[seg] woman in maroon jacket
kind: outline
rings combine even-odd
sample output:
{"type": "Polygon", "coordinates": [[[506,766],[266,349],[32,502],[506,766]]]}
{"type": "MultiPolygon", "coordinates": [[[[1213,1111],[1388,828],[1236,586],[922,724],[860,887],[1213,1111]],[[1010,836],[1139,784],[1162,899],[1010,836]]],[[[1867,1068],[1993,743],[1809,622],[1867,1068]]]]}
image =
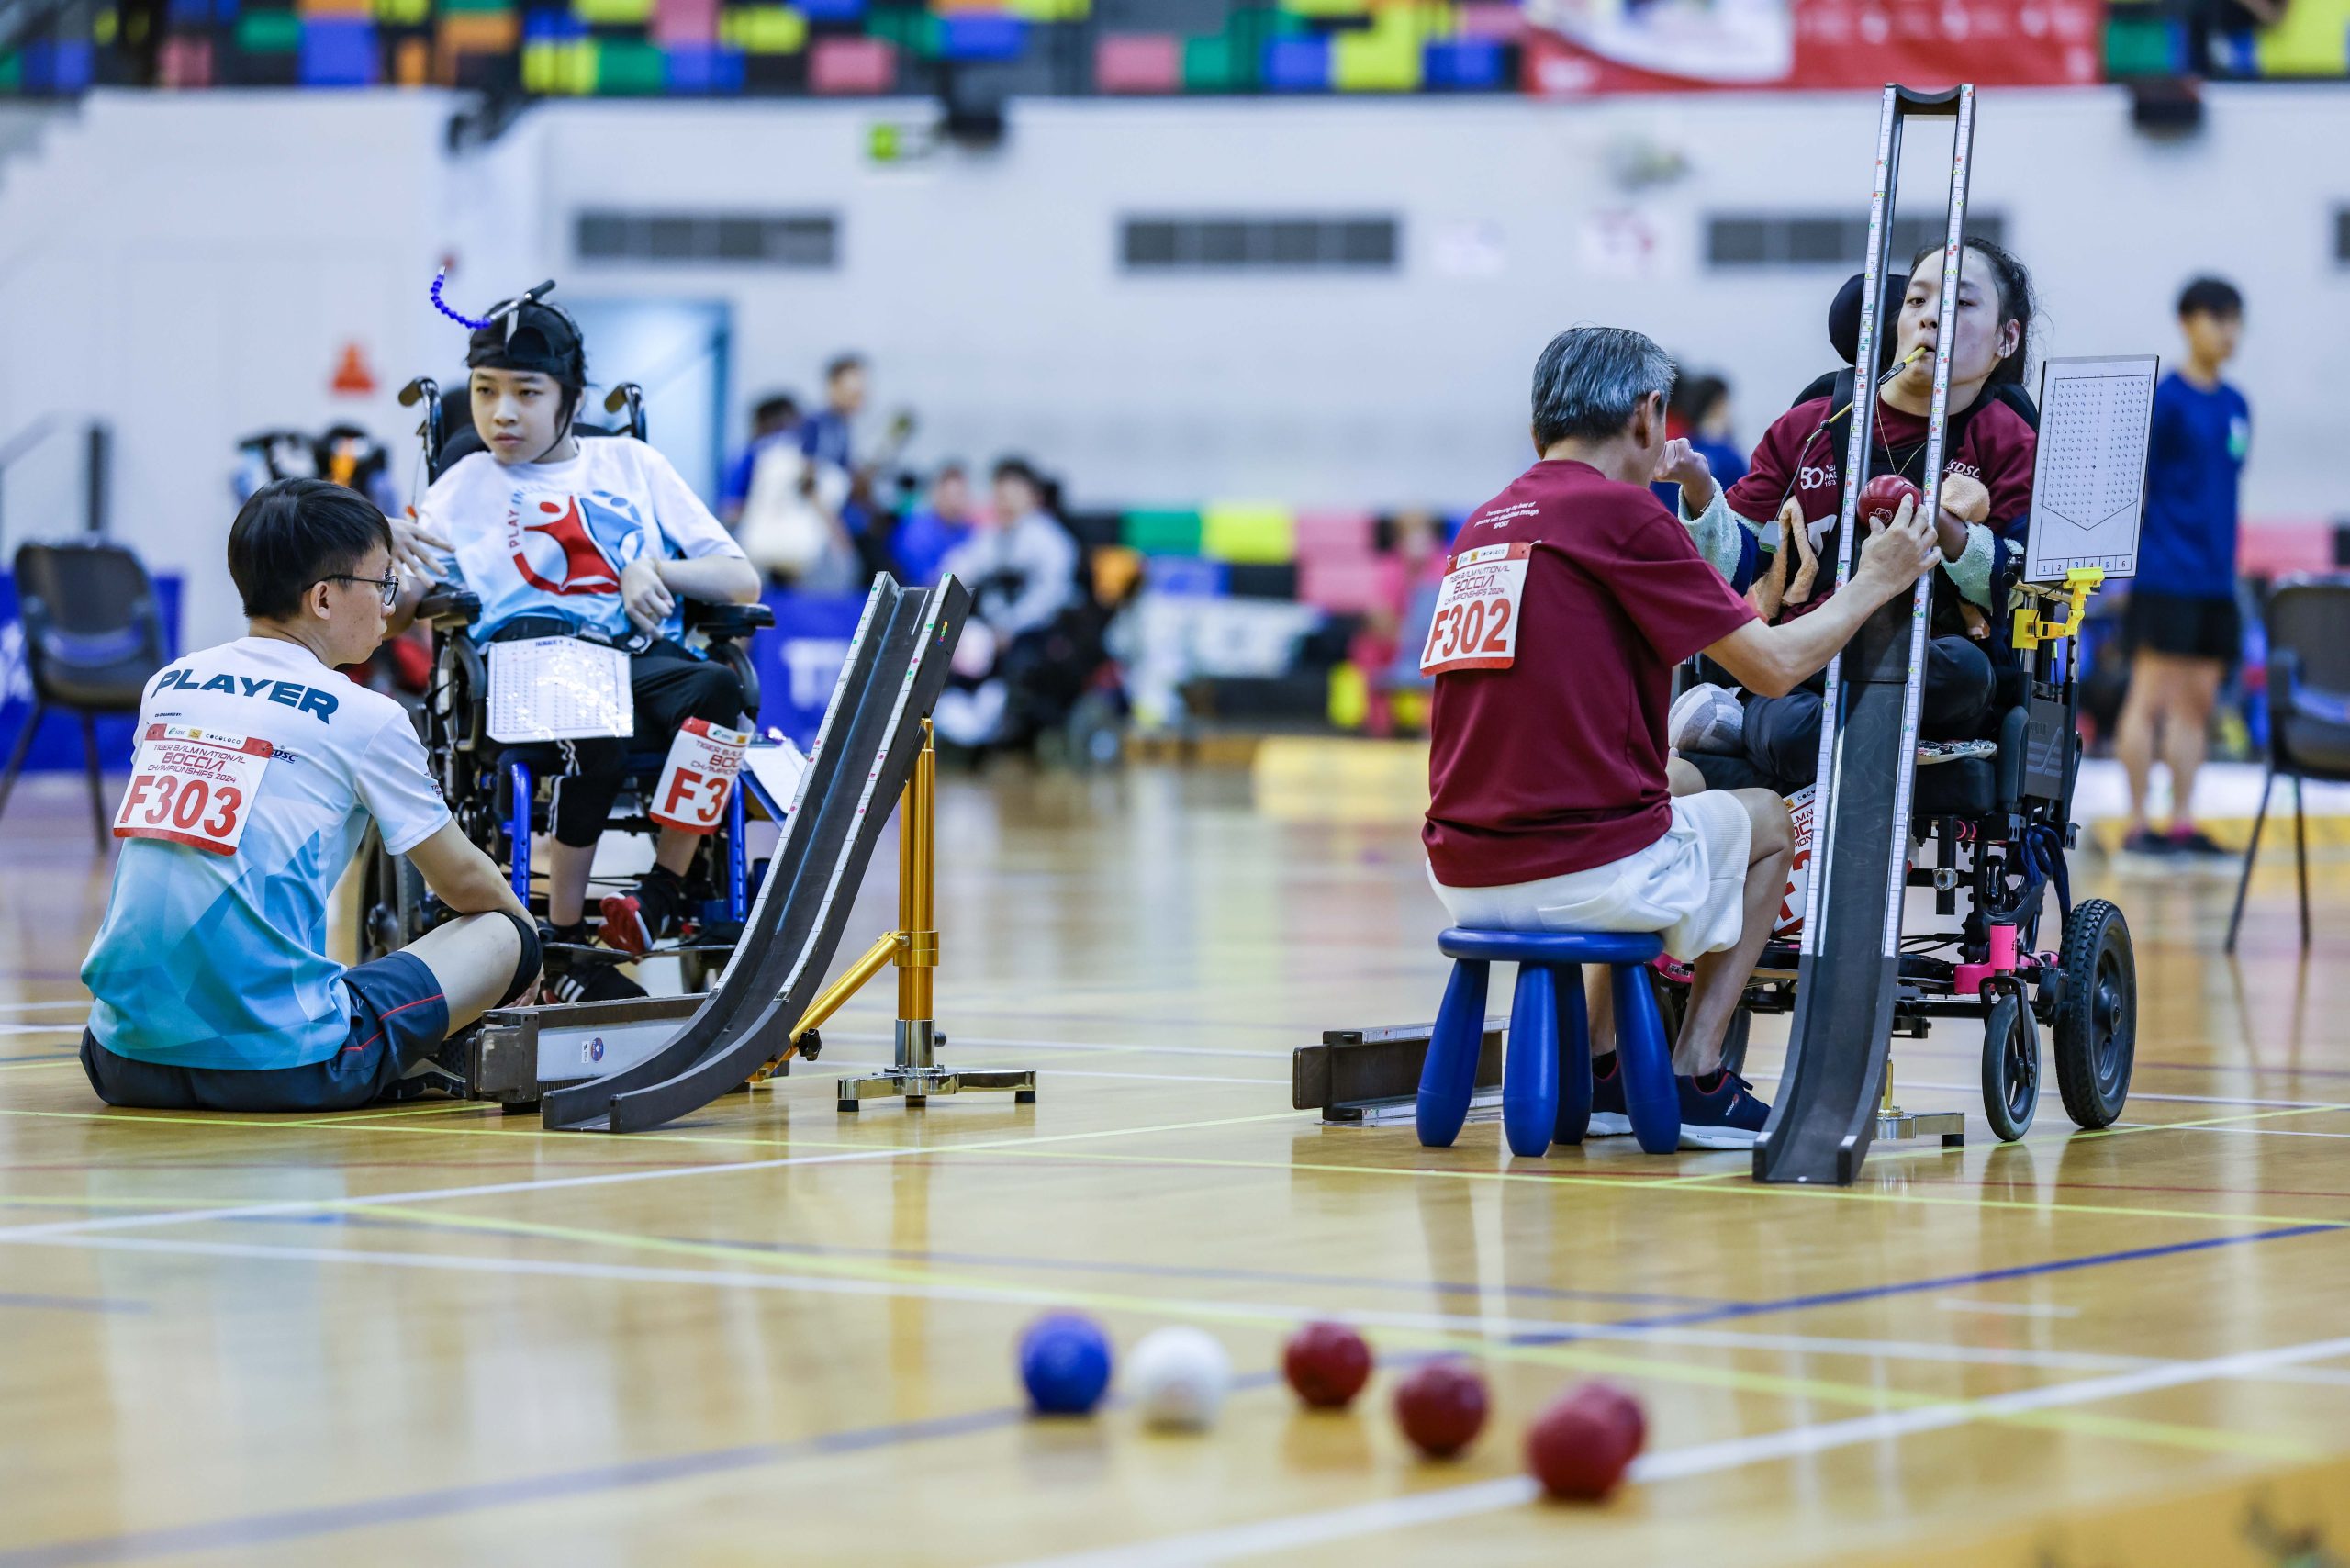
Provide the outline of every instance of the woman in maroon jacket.
{"type": "MultiPolygon", "coordinates": [[[[1995,602],[2001,569],[2021,542],[2030,510],[2036,438],[2031,421],[1995,389],[2024,379],[2035,303],[2029,274],[2015,257],[1989,241],[1969,240],[1963,255],[1949,396],[1943,487],[1936,529],[1942,553],[1921,716],[1921,733],[1929,738],[1969,738],[1986,714],[1996,691],[1990,644],[2004,608],[1995,602]]],[[[1757,446],[1751,470],[1723,494],[1701,459],[1678,444],[1667,454],[1667,475],[1681,483],[1683,512],[1704,555],[1727,574],[1740,558],[1741,529],[1763,537],[1767,525],[1805,528],[1821,566],[1805,595],[1788,594],[1773,619],[1786,621],[1814,611],[1835,589],[1833,568],[1841,498],[1841,409],[1822,396],[1799,403],[1774,423],[1757,446]]],[[[1676,750],[1739,753],[1787,790],[1814,781],[1817,767],[1821,700],[1816,689],[1741,703],[1718,687],[1696,687],[1677,701],[1669,732],[1676,750]]],[[[1940,311],[1942,252],[1938,246],[1918,258],[1902,299],[1890,364],[1901,366],[1879,388],[1870,476],[1898,473],[1921,487],[1940,311]]]]}

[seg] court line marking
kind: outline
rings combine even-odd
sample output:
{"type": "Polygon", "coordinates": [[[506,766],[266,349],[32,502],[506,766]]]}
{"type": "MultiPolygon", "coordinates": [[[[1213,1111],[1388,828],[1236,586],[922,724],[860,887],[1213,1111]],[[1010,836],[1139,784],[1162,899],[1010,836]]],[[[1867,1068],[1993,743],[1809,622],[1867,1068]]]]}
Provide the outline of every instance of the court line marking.
{"type": "MultiPolygon", "coordinates": [[[[970,1152],[1034,1159],[1085,1159],[1114,1163],[1541,1183],[1849,1202],[1912,1203],[1934,1206],[2012,1209],[2037,1213],[2287,1226],[2313,1223],[2311,1217],[1931,1194],[1908,1190],[1860,1191],[1799,1184],[1721,1185],[1747,1176],[1743,1160],[1716,1171],[1673,1177],[1610,1175],[1567,1170],[1349,1165],[1327,1161],[1276,1161],[1161,1155],[1144,1156],[1038,1148],[1037,1144],[1312,1117],[1310,1110],[1134,1128],[884,1148],[811,1138],[734,1137],[655,1133],[633,1135],[636,1142],[815,1148],[841,1153],[793,1156],[767,1161],[713,1161],[684,1170],[767,1170],[791,1165],[970,1152]]],[[[347,1113],[317,1117],[248,1118],[0,1108],[0,1115],[106,1122],[302,1128],[576,1141],[582,1136],[536,1127],[385,1126],[347,1113]]],[[[2170,1124],[2143,1124],[2069,1133],[2065,1143],[2144,1131],[2178,1130],[2305,1114],[2312,1110],[2350,1110],[2350,1105],[2325,1105],[2170,1124]]],[[[648,1179],[658,1173],[642,1170],[627,1178],[612,1175],[543,1179],[548,1187],[623,1179],[648,1179]]],[[[1947,1150],[1924,1148],[1877,1151],[1876,1159],[1948,1158],[1947,1150]]],[[[532,1191],[531,1182],[435,1193],[436,1196],[532,1191]]],[[[426,1201],[388,1194],[379,1201],[426,1201]]],[[[460,1102],[451,1107],[480,1110],[475,1103],[460,1102]]]]}
{"type": "Polygon", "coordinates": [[[54,1310],[90,1313],[143,1313],[151,1310],[148,1302],[120,1298],[73,1296],[30,1293],[0,1293],[0,1308],[16,1308],[32,1310],[54,1310]]]}
{"type": "Polygon", "coordinates": [[[2021,1303],[1950,1298],[1935,1301],[1934,1305],[1942,1312],[2039,1318],[2070,1319],[2079,1316],[2081,1308],[2047,1303],[2021,1303]]]}
{"type": "MultiPolygon", "coordinates": [[[[0,1014],[9,1014],[70,1008],[88,1009],[89,1003],[85,998],[67,998],[46,1001],[24,1001],[0,1003],[0,1014]]],[[[75,1027],[85,1026],[86,1012],[84,1019],[76,1023],[75,1027]]]]}
{"type": "MultiPolygon", "coordinates": [[[[2212,1126],[2192,1126],[2182,1129],[2214,1134],[2231,1134],[2242,1136],[2290,1137],[2341,1139],[2350,1137],[2350,1132],[2338,1132],[2296,1129],[2212,1126]]],[[[2133,1126],[2139,1124],[2128,1124],[2133,1126]]]]}
{"type": "MultiPolygon", "coordinates": [[[[1997,1418],[2130,1396],[2350,1353],[2350,1338],[2337,1338],[2143,1370],[1961,1402],[1951,1406],[1874,1415],[1651,1454],[1634,1462],[1628,1478],[1645,1484],[1685,1479],[1871,1442],[1896,1439],[1997,1418]]],[[[1309,1547],[1377,1532],[1497,1511],[1535,1502],[1539,1489],[1529,1477],[1508,1477],[1380,1501],[1023,1562],[1019,1568],[1187,1568],[1309,1547]]]]}
{"type": "MultiPolygon", "coordinates": [[[[982,1144],[893,1146],[757,1160],[713,1160],[699,1164],[344,1197],[283,1200],[223,1208],[207,1208],[0,1228],[0,1242],[142,1226],[173,1226],[292,1213],[345,1210],[359,1206],[421,1203],[675,1179],[720,1172],[744,1173],[772,1169],[933,1156],[953,1147],[970,1148],[989,1147],[982,1144]]],[[[1008,1146],[1135,1136],[1297,1117],[1308,1113],[1287,1113],[1122,1127],[995,1140],[1008,1146]]],[[[396,1126],[328,1119],[318,1126],[352,1126],[376,1132],[460,1132],[467,1130],[396,1126]]],[[[94,1114],[6,1111],[0,1114],[73,1116],[79,1119],[117,1119],[94,1114]]],[[[571,1140],[589,1135],[540,1134],[571,1140]]],[[[308,1124],[269,1122],[245,1125],[282,1126],[308,1124]]],[[[129,1122],[166,1118],[122,1117],[129,1122]]],[[[209,1118],[168,1118],[206,1122],[209,1118]]]]}
{"type": "MultiPolygon", "coordinates": [[[[1002,1305],[1076,1305],[1177,1318],[1202,1318],[1280,1329],[1322,1316],[1308,1308],[1285,1305],[1131,1298],[957,1280],[905,1271],[848,1268],[812,1276],[774,1272],[729,1272],[711,1278],[711,1271],[476,1256],[84,1236],[39,1243],[74,1248],[441,1270],[481,1273],[549,1273],[663,1283],[703,1283],[836,1294],[925,1296],[1002,1305]]],[[[1951,1402],[1944,1395],[1577,1349],[1572,1325],[1536,1324],[1537,1331],[1494,1338],[1476,1319],[1430,1318],[1415,1327],[1407,1314],[1382,1326],[1423,1349],[1385,1358],[1389,1371],[1462,1350],[1487,1359],[1863,1407],[1924,1408],[1951,1402]]],[[[1994,1419],[2152,1445],[2294,1462],[2322,1457],[2321,1452],[2293,1439],[2131,1418],[2028,1414],[1994,1419]]],[[[436,1215],[434,1223],[511,1235],[582,1238],[566,1228],[436,1215]]],[[[658,1243],[633,1238],[646,1250],[757,1261],[761,1257],[714,1245],[658,1243]]],[[[1236,1378],[1236,1391],[1277,1385],[1281,1374],[1268,1371],[1236,1378]]]]}
{"type": "MultiPolygon", "coordinates": [[[[0,1551],[0,1568],[51,1568],[261,1545],[350,1530],[716,1475],[747,1469],[999,1429],[1024,1422],[1024,1410],[996,1408],[777,1443],[754,1444],[375,1498],[366,1501],[155,1528],[0,1551]]],[[[2349,1339],[2195,1362],[2168,1362],[2121,1376],[2165,1378],[2143,1389],[2105,1378],[1786,1430],[1649,1456],[1635,1464],[1636,1480],[1661,1481],[1986,1419],[2042,1416],[2070,1405],[2221,1377],[2246,1378],[2350,1352],[2349,1339]]],[[[1531,1499],[1532,1483],[1516,1477],[1112,1550],[1102,1562],[1120,1565],[1212,1562],[1192,1544],[1203,1540],[1260,1540],[1271,1529],[1318,1530],[1295,1545],[1418,1522],[1413,1508],[1438,1506],[1430,1519],[1489,1511],[1531,1499]],[[1333,1529],[1333,1519],[1371,1515],[1360,1527],[1333,1529]]],[[[480,1258],[445,1265],[468,1270],[606,1275],[615,1265],[539,1263],[509,1258],[480,1258]]],[[[66,1245],[143,1251],[217,1251],[232,1245],[117,1238],[78,1238],[66,1245]]],[[[406,1267],[442,1266],[432,1255],[388,1253],[380,1256],[406,1267]]],[[[237,1254],[317,1250],[349,1262],[354,1256],[331,1249],[238,1249],[237,1254]]],[[[845,1290],[851,1282],[813,1281],[809,1288],[845,1290]]],[[[779,1276],[752,1273],[744,1281],[763,1288],[779,1276]]],[[[1278,1550],[1282,1541],[1248,1551],[1278,1550]]]]}
{"type": "Polygon", "coordinates": [[[1367,1277],[1075,1258],[1055,1258],[901,1249],[841,1247],[809,1243],[736,1240],[722,1241],[707,1238],[662,1238],[726,1246],[773,1256],[859,1256],[884,1261],[1104,1274],[1329,1288],[1419,1291],[1439,1295],[1484,1295],[1621,1305],[1697,1307],[1724,1305],[1729,1298],[1699,1297],[1657,1293],[1577,1290],[1505,1282],[1367,1277]]]}
{"type": "MultiPolygon", "coordinates": [[[[1106,1163],[1379,1176],[1544,1183],[1564,1189],[1584,1186],[1676,1194],[1740,1196],[1893,1204],[1912,1203],[1930,1206],[2011,1209],[2044,1215],[2156,1218],[2231,1224],[2314,1225],[2335,1229],[2350,1225],[2350,1218],[2036,1202],[1986,1197],[1939,1196],[1907,1191],[1869,1192],[1794,1184],[1719,1185],[1748,1178],[1744,1166],[1716,1173],[1668,1179],[1625,1178],[1562,1172],[1558,1175],[1506,1170],[1449,1169],[1420,1166],[1384,1167],[1318,1161],[1279,1161],[1008,1148],[990,1151],[1013,1158],[1099,1161],[1106,1163]]],[[[1942,1155],[1938,1149],[1919,1152],[1942,1155]]]]}
{"type": "MultiPolygon", "coordinates": [[[[1601,1354],[1566,1348],[1595,1337],[1590,1326],[1545,1322],[1498,1342],[1480,1330],[1468,1348],[1491,1357],[1839,1403],[1909,1405],[1939,1398],[1900,1390],[1601,1354]]],[[[1620,1338],[1625,1330],[1684,1327],[1783,1310],[1796,1310],[1971,1283],[1989,1282],[2254,1241],[2286,1239],[2333,1227],[2313,1226],[2098,1255],[1966,1275],[1777,1301],[1747,1304],[1601,1326],[1620,1338]]],[[[726,1243],[694,1242],[487,1216],[441,1215],[420,1216],[440,1226],[616,1247],[622,1249],[715,1257],[733,1261],[773,1257],[726,1243]]],[[[1313,1316],[1306,1308],[1065,1292],[1046,1294],[1057,1305],[1290,1327],[1313,1316]]],[[[2101,1435],[2205,1450],[2278,1454],[2277,1445],[2266,1439],[2163,1423],[2113,1422],[2100,1418],[2059,1423],[2101,1435]]],[[[924,1286],[942,1282],[964,1290],[1001,1291],[992,1282],[940,1275],[934,1271],[802,1258],[800,1263],[816,1262],[830,1276],[924,1286]]],[[[1387,1325],[1423,1340],[1432,1355],[1461,1348],[1460,1329],[1409,1327],[1400,1314],[1387,1325]]],[[[1236,1379],[1235,1387],[1247,1388],[1277,1381],[1270,1372],[1236,1379]]],[[[2287,1442],[2283,1458],[2318,1458],[2316,1451],[2287,1442]]],[[[411,1218],[399,1208],[364,1207],[356,1212],[411,1218]]]]}

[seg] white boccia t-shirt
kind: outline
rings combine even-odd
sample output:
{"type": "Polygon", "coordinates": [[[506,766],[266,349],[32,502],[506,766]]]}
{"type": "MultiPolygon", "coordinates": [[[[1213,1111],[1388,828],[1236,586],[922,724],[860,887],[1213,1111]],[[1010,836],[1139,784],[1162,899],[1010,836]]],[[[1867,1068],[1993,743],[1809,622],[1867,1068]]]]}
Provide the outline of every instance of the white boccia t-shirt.
{"type": "MultiPolygon", "coordinates": [[[[441,558],[441,569],[481,598],[484,610],[473,634],[485,640],[511,620],[527,613],[559,613],[621,639],[634,631],[620,598],[620,575],[635,561],[744,554],[734,540],[658,451],[629,436],[581,439],[577,456],[562,463],[501,465],[487,452],[470,454],[440,476],[418,504],[418,522],[453,543],[453,552],[441,558]]],[[[662,629],[665,635],[677,636],[682,626],[681,604],[662,629]]]]}
{"type": "Polygon", "coordinates": [[[158,838],[122,837],[106,916],[81,974],[95,1001],[89,1028],[106,1049],[140,1060],[190,1068],[283,1069],[325,1060],[346,1043],[350,1010],[341,965],[327,956],[326,902],[373,819],[391,853],[403,854],[451,821],[407,711],[389,698],[354,683],[293,642],[250,636],[179,659],[149,681],[139,717],[139,737],[164,725],[263,741],[269,752],[232,855],[158,838]]]}

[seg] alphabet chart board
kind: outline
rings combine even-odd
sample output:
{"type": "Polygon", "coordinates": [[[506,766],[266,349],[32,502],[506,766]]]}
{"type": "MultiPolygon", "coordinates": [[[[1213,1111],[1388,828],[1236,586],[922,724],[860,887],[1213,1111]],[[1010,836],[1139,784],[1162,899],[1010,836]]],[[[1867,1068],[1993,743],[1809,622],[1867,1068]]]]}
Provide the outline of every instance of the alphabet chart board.
{"type": "Polygon", "coordinates": [[[2156,355],[2053,359],[2044,364],[2033,494],[2024,577],[2029,582],[2057,582],[2075,567],[2100,567],[2108,578],[2133,577],[2143,513],[2154,391],[2158,371],[2156,355]]]}
{"type": "Polygon", "coordinates": [[[490,647],[488,727],[493,739],[512,744],[576,738],[630,736],[634,727],[629,655],[620,650],[565,636],[498,643],[490,647]]]}

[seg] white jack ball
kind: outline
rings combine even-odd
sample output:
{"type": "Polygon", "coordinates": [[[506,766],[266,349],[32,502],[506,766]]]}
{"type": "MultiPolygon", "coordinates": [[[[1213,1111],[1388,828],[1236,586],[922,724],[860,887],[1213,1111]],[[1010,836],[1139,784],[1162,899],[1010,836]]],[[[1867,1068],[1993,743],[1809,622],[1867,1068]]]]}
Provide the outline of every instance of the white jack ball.
{"type": "Polygon", "coordinates": [[[1231,1363],[1218,1339],[1195,1327],[1169,1327],[1152,1331],[1138,1343],[1128,1361],[1124,1381],[1147,1425],[1163,1429],[1199,1430],[1215,1421],[1231,1384],[1231,1363]]]}

